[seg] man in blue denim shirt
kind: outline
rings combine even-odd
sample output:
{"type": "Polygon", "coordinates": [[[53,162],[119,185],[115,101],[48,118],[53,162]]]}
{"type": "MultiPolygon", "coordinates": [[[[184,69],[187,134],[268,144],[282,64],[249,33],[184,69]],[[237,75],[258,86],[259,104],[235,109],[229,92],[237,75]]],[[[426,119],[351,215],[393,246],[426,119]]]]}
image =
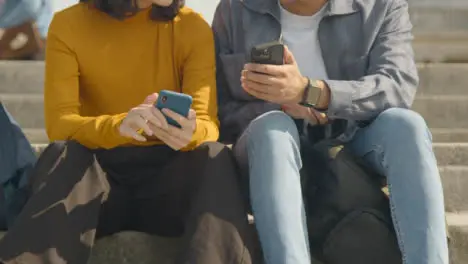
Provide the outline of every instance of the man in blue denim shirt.
{"type": "Polygon", "coordinates": [[[11,225],[15,218],[21,210],[27,199],[27,186],[29,175],[36,162],[36,158],[29,142],[17,124],[0,102],[0,231],[11,225]]]}
{"type": "Polygon", "coordinates": [[[387,177],[391,194],[392,214],[403,258],[403,264],[448,264],[448,251],[445,226],[443,193],[436,160],[432,148],[431,135],[423,118],[409,109],[413,102],[419,82],[412,49],[412,29],[406,0],[222,0],[216,12],[213,24],[217,48],[219,106],[222,138],[227,142],[235,142],[234,151],[240,166],[250,174],[250,197],[258,231],[267,264],[310,264],[310,256],[299,172],[305,159],[300,154],[300,136],[305,132],[322,128],[328,136],[335,134],[355,154],[361,157],[378,172],[387,177]],[[252,46],[280,39],[286,44],[285,66],[249,64],[246,58],[252,46]]]}

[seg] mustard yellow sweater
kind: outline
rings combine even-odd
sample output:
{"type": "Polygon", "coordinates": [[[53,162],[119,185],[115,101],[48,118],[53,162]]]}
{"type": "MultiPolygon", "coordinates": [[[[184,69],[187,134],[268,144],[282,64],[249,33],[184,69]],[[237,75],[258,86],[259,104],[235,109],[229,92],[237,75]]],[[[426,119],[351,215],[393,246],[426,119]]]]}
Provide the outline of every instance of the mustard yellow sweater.
{"type": "Polygon", "coordinates": [[[64,140],[75,140],[90,148],[111,148],[123,145],[146,145],[163,144],[157,140],[140,143],[119,135],[118,128],[130,109],[142,103],[146,96],[164,89],[187,93],[193,97],[193,108],[197,114],[197,128],[189,145],[185,150],[190,150],[207,141],[216,141],[219,137],[216,96],[214,43],[211,29],[201,16],[188,8],[183,8],[173,22],[156,22],[149,19],[149,10],[143,10],[135,16],[122,21],[117,20],[84,4],[78,4],[70,8],[56,14],[50,26],[46,53],[45,114],[47,133],[51,141],[64,140]]]}

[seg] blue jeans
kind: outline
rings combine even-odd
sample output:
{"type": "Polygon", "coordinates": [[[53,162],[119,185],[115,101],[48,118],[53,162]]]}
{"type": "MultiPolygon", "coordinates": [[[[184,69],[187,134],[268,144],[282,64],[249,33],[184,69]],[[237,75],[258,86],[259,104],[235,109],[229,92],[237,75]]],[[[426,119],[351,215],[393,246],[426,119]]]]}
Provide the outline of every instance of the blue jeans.
{"type": "Polygon", "coordinates": [[[42,38],[46,38],[49,26],[53,16],[52,0],[6,0],[3,6],[0,7],[0,28],[8,28],[20,25],[26,22],[31,21],[35,21],[38,28],[40,34],[42,38]]]}
{"type": "MultiPolygon", "coordinates": [[[[423,118],[413,111],[394,108],[381,113],[371,125],[358,131],[353,140],[346,144],[348,148],[361,157],[376,170],[387,177],[391,194],[390,199],[393,219],[403,257],[403,264],[448,264],[448,249],[446,233],[443,191],[435,157],[432,148],[431,135],[423,118]]],[[[305,160],[301,160],[299,135],[294,121],[283,112],[276,111],[265,114],[252,121],[234,148],[234,152],[242,168],[248,169],[250,177],[250,197],[256,223],[267,264],[310,264],[310,260],[304,205],[302,198],[299,172],[305,160]]]]}

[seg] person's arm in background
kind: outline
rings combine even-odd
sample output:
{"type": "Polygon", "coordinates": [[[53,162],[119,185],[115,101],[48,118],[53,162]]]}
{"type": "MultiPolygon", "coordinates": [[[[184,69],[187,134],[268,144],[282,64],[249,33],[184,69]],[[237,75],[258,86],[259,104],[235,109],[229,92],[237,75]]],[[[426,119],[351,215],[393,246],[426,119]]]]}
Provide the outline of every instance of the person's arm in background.
{"type": "MultiPolygon", "coordinates": [[[[220,1],[215,13],[212,25],[215,38],[216,58],[217,69],[216,73],[219,109],[219,116],[221,124],[221,140],[227,143],[233,143],[242,132],[239,129],[245,128],[252,120],[267,108],[275,109],[280,107],[263,101],[240,101],[235,99],[231,93],[231,89],[243,89],[240,85],[241,69],[230,69],[237,72],[225,72],[231,70],[225,68],[222,61],[221,55],[235,56],[232,52],[232,35],[231,15],[231,11],[230,1],[220,1]],[[236,74],[237,81],[228,82],[225,74],[236,74]]],[[[237,59],[233,57],[232,59],[237,59]]]]}
{"type": "Polygon", "coordinates": [[[407,1],[401,0],[394,0],[389,8],[386,16],[369,55],[369,66],[367,75],[359,80],[352,81],[326,80],[320,83],[325,92],[318,106],[320,108],[328,108],[328,117],[333,119],[337,118],[349,120],[370,121],[383,111],[391,107],[410,108],[414,100],[419,80],[412,47],[412,26],[409,15],[407,1]]]}
{"type": "Polygon", "coordinates": [[[45,103],[45,118],[46,128],[50,141],[74,140],[87,147],[92,148],[111,148],[131,142],[132,139],[121,136],[118,129],[123,119],[126,117],[127,113],[123,113],[116,115],[104,115],[96,117],[89,117],[80,115],[80,99],[79,78],[80,74],[77,59],[71,45],[73,41],[73,29],[69,26],[67,17],[61,17],[62,14],[57,14],[53,20],[49,29],[48,40],[46,50],[46,68],[44,97],[45,103]]]}
{"type": "Polygon", "coordinates": [[[184,56],[182,76],[182,91],[192,96],[193,100],[192,108],[196,113],[196,127],[191,141],[182,151],[192,150],[205,142],[217,141],[219,137],[219,123],[217,117],[218,108],[216,87],[214,46],[213,35],[210,27],[200,15],[194,13],[188,17],[186,27],[184,31],[184,56]]]}

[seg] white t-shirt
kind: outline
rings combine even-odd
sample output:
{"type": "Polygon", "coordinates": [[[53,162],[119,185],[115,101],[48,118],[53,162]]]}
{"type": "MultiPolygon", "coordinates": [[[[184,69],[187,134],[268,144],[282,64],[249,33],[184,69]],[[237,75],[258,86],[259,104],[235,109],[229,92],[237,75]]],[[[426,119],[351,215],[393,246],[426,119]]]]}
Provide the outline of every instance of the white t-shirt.
{"type": "Polygon", "coordinates": [[[300,16],[289,12],[280,5],[281,14],[282,36],[283,42],[290,50],[293,54],[296,60],[302,75],[309,78],[322,80],[329,79],[326,70],[318,37],[318,32],[319,24],[323,17],[328,3],[318,12],[311,16],[300,16]]]}

